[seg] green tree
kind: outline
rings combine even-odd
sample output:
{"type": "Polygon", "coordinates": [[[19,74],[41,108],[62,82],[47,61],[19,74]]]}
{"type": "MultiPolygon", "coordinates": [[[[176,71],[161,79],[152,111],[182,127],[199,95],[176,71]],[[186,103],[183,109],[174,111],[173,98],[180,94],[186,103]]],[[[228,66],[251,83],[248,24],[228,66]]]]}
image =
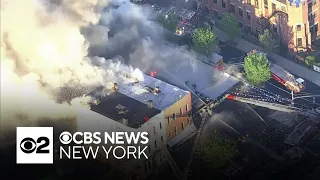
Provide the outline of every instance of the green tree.
{"type": "Polygon", "coordinates": [[[263,47],[270,51],[277,52],[279,51],[280,43],[278,39],[274,38],[269,30],[268,29],[264,31],[264,33],[259,35],[259,41],[263,47]]]}
{"type": "Polygon", "coordinates": [[[237,156],[239,153],[237,148],[236,141],[234,141],[230,139],[225,139],[221,137],[220,136],[218,132],[214,131],[213,135],[211,139],[202,140],[198,146],[197,149],[196,154],[203,162],[207,163],[210,167],[214,168],[218,168],[228,164],[232,162],[235,156],[237,156]]]}
{"type": "Polygon", "coordinates": [[[200,53],[202,53],[209,56],[217,47],[218,43],[218,41],[215,34],[209,29],[207,28],[199,28],[201,29],[197,29],[193,35],[193,46],[194,50],[200,53]]]}
{"type": "Polygon", "coordinates": [[[178,24],[179,20],[176,14],[174,13],[167,13],[169,14],[161,15],[159,17],[158,22],[165,28],[170,31],[175,31],[178,24]]]}
{"type": "Polygon", "coordinates": [[[313,56],[307,56],[305,60],[305,63],[310,66],[314,65],[316,62],[316,58],[313,56]]]}
{"type": "Polygon", "coordinates": [[[221,22],[222,24],[222,30],[227,33],[229,38],[232,39],[233,39],[240,36],[241,29],[240,28],[239,23],[236,18],[232,13],[224,13],[222,16],[221,22]]]}
{"type": "Polygon", "coordinates": [[[255,51],[253,51],[246,56],[244,63],[244,68],[246,77],[249,82],[250,83],[254,85],[258,85],[270,79],[271,75],[270,69],[270,65],[266,55],[263,54],[255,51]]]}

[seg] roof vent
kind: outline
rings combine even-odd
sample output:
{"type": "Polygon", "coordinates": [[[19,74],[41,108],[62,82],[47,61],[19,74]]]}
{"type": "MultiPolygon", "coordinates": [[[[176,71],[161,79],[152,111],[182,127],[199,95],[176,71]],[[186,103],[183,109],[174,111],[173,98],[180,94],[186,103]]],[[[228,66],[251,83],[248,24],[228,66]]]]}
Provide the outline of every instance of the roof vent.
{"type": "Polygon", "coordinates": [[[158,86],[157,85],[154,89],[154,94],[156,94],[156,95],[160,93],[161,92],[158,86]]]}
{"type": "Polygon", "coordinates": [[[152,100],[148,100],[148,106],[149,108],[153,108],[153,101],[152,100]]]}
{"type": "Polygon", "coordinates": [[[123,118],[122,121],[123,124],[127,126],[128,124],[128,119],[123,118]]]}
{"type": "Polygon", "coordinates": [[[119,109],[118,112],[119,116],[121,114],[126,114],[127,112],[127,110],[123,109],[119,109]]]}
{"type": "Polygon", "coordinates": [[[113,83],[113,89],[116,93],[117,92],[119,88],[117,83],[113,83]]]}

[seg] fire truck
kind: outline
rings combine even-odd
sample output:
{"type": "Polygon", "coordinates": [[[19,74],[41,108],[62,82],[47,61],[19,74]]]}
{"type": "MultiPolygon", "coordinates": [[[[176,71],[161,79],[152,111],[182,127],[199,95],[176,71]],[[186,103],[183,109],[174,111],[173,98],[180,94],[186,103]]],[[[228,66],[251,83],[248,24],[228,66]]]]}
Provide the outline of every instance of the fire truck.
{"type": "MultiPolygon", "coordinates": [[[[281,66],[269,62],[270,64],[270,69],[272,78],[274,79],[286,87],[286,88],[294,93],[299,93],[305,89],[306,85],[305,81],[301,78],[297,78],[296,80],[295,76],[290,73],[282,68],[281,66]]],[[[260,53],[267,57],[267,54],[259,51],[253,50],[248,54],[256,52],[259,53],[260,53]]]]}
{"type": "Polygon", "coordinates": [[[299,78],[295,79],[294,75],[291,74],[285,70],[281,67],[275,64],[271,64],[270,67],[271,74],[273,79],[274,79],[283,85],[289,90],[295,93],[298,93],[304,90],[305,88],[306,83],[305,82],[302,78],[299,78]]]}

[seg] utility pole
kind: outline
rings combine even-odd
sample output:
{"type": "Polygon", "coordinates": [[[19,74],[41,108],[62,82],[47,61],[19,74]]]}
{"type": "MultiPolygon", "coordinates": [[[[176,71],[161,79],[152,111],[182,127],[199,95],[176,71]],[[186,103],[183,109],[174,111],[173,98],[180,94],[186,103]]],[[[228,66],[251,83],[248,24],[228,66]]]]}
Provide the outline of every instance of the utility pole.
{"type": "Polygon", "coordinates": [[[292,98],[291,105],[294,106],[294,94],[292,90],[291,92],[291,96],[292,98]]]}

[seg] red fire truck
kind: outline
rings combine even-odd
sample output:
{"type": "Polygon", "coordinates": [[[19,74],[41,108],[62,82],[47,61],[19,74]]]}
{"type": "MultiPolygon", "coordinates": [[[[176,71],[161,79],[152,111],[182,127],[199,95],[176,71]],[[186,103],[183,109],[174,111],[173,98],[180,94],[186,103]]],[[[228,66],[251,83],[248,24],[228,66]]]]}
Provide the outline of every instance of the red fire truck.
{"type": "Polygon", "coordinates": [[[301,78],[299,78],[295,79],[295,77],[287,71],[285,70],[281,67],[275,64],[271,64],[270,67],[271,74],[273,78],[274,79],[284,85],[286,88],[295,93],[298,93],[304,90],[306,85],[304,80],[301,78]]]}

